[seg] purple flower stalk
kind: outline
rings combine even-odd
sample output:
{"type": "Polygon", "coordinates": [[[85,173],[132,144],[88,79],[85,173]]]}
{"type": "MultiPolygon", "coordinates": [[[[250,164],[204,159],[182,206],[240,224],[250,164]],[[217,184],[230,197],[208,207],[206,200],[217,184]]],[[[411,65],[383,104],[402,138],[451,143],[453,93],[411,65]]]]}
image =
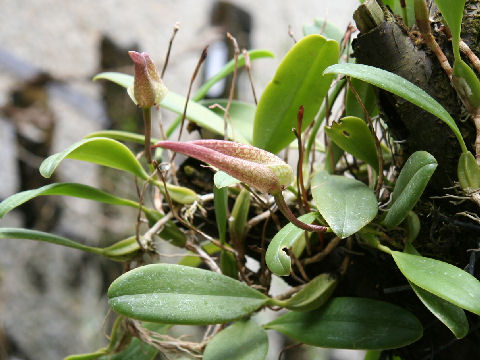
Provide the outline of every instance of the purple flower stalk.
{"type": "Polygon", "coordinates": [[[166,95],[167,90],[162,81],[155,65],[149,55],[144,52],[141,53],[133,51],[128,51],[129,54],[134,63],[135,68],[133,90],[133,95],[138,106],[142,108],[149,108],[160,103],[166,95]]]}
{"type": "Polygon", "coordinates": [[[306,224],[297,219],[286,204],[281,191],[294,180],[293,169],[281,159],[275,155],[266,151],[252,146],[229,141],[217,140],[198,140],[187,142],[165,141],[161,141],[154,145],[153,148],[160,147],[181,153],[205,162],[225,172],[239,180],[263,193],[269,193],[273,195],[279,208],[288,219],[297,226],[308,231],[318,231],[322,232],[326,231],[326,227],[306,224]]]}

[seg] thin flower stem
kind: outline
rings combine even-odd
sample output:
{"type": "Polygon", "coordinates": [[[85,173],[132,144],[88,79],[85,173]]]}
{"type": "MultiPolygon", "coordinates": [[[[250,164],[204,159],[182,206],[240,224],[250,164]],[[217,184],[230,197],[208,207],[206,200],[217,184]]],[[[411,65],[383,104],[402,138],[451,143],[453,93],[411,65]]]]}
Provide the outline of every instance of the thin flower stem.
{"type": "MultiPolygon", "coordinates": [[[[228,124],[227,120],[229,119],[229,112],[233,98],[235,90],[235,86],[236,82],[238,66],[238,57],[240,52],[237,41],[231,34],[227,32],[227,38],[232,42],[234,49],[234,67],[232,79],[232,83],[230,89],[228,101],[225,109],[224,118],[224,139],[228,141],[228,124]]],[[[232,139],[233,137],[233,124],[231,124],[232,130],[232,139]]]]}
{"type": "Polygon", "coordinates": [[[175,36],[179,29],[179,24],[177,21],[174,26],[173,31],[171,37],[169,41],[168,49],[166,55],[164,64],[160,76],[162,80],[163,78],[169,61],[171,50],[175,36]]]}
{"type": "Polygon", "coordinates": [[[286,218],[296,226],[304,230],[312,232],[325,232],[329,229],[326,227],[313,224],[307,224],[297,219],[290,209],[286,203],[284,198],[282,192],[278,192],[272,194],[279,209],[283,213],[286,218]]]}
{"type": "Polygon", "coordinates": [[[150,164],[152,163],[151,148],[151,107],[147,108],[143,108],[143,115],[145,131],[145,151],[144,151],[147,163],[150,164]]]}

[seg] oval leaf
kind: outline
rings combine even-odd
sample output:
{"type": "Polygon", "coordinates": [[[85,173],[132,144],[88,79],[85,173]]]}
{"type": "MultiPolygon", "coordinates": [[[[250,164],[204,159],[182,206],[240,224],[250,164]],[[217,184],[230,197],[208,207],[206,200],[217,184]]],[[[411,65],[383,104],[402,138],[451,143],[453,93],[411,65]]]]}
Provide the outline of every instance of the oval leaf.
{"type": "Polygon", "coordinates": [[[20,192],[12,195],[0,203],[0,218],[10,211],[24,203],[38,196],[51,195],[58,195],[69,196],[87,199],[114,205],[120,205],[138,208],[140,206],[137,202],[115,196],[103,191],[86,185],[74,183],[54,183],[35,189],[20,192]]]}
{"type": "Polygon", "coordinates": [[[205,270],[178,265],[168,264],[154,264],[137,268],[122,275],[113,282],[108,291],[109,303],[114,311],[132,318],[149,321],[176,324],[214,324],[232,321],[247,315],[263,306],[270,299],[245,284],[223,275],[205,270]]]}
{"type": "Polygon", "coordinates": [[[268,338],[266,332],[259,326],[250,320],[248,321],[238,321],[220,332],[208,343],[205,349],[203,357],[204,360],[265,360],[268,350],[268,338]]]}
{"type": "Polygon", "coordinates": [[[333,76],[322,76],[323,72],[327,66],[338,62],[339,52],[339,44],[335,41],[326,39],[319,35],[310,35],[297,42],[294,46],[286,55],[279,66],[273,79],[267,86],[259,101],[254,123],[253,140],[253,145],[264,149],[273,153],[277,153],[295,139],[291,129],[296,126],[297,113],[300,106],[304,106],[302,129],[306,128],[313,120],[333,79],[333,76]]]}
{"type": "Polygon", "coordinates": [[[422,302],[428,309],[435,316],[450,329],[455,336],[459,339],[465,337],[469,331],[469,324],[464,311],[460,308],[425,290],[410,282],[410,284],[415,293],[422,302]]]}
{"type": "Polygon", "coordinates": [[[353,234],[358,231],[374,219],[378,211],[377,201],[372,190],[360,181],[342,176],[331,175],[324,171],[316,173],[312,181],[312,195],[316,206],[323,217],[336,235],[341,238],[345,238],[353,234]]]}
{"type": "Polygon", "coordinates": [[[375,300],[360,298],[334,298],[322,308],[311,312],[290,312],[265,325],[266,328],[276,330],[296,340],[309,345],[331,348],[358,349],[372,350],[398,348],[414,342],[422,336],[423,329],[416,317],[404,309],[391,304],[375,300]]]}
{"type": "Polygon", "coordinates": [[[337,279],[329,274],[321,274],[313,279],[302,288],[301,290],[288,300],[285,306],[289,309],[295,311],[310,311],[318,308],[327,302],[335,289],[338,282],[337,279]]]}
{"type": "Polygon", "coordinates": [[[480,316],[480,282],[474,277],[468,273],[450,264],[434,259],[404,253],[396,251],[392,251],[391,253],[399,269],[408,280],[419,287],[459,307],[474,313],[480,316]]]}
{"type": "Polygon", "coordinates": [[[86,161],[109,167],[126,171],[135,175],[144,180],[148,178],[147,174],[132,152],[123,144],[115,140],[107,138],[91,138],[89,139],[84,139],[72,145],[62,152],[52,155],[43,161],[40,167],[40,172],[44,177],[49,178],[63,159],[73,159],[86,161]]]}
{"type": "Polygon", "coordinates": [[[454,120],[446,110],[434,99],[423,90],[407,80],[397,75],[381,69],[366,65],[350,63],[332,65],[325,70],[325,74],[330,74],[335,73],[342,74],[362,80],[401,97],[438,117],[448,125],[454,133],[464,153],[468,151],[462,136],[454,120]]]}
{"type": "MultiPolygon", "coordinates": [[[[291,271],[291,259],[284,250],[293,247],[295,242],[306,232],[291,223],[289,223],[281,229],[274,237],[267,248],[266,257],[266,263],[269,269],[275,274],[279,276],[288,276],[291,271]]],[[[305,223],[311,224],[316,220],[316,213],[309,213],[299,217],[299,220],[305,223]]]]}
{"type": "Polygon", "coordinates": [[[461,154],[459,159],[457,171],[457,175],[459,180],[460,185],[463,190],[474,191],[480,189],[480,169],[477,163],[475,158],[471,152],[467,152],[461,154]]]}
{"type": "Polygon", "coordinates": [[[401,171],[394,188],[392,195],[392,204],[383,223],[386,227],[390,228],[399,225],[416,204],[423,192],[437,166],[437,163],[434,157],[426,151],[417,151],[409,157],[401,171]]]}
{"type": "Polygon", "coordinates": [[[378,166],[379,166],[375,143],[373,136],[364,120],[357,117],[350,116],[342,118],[339,122],[333,122],[330,127],[325,127],[325,131],[330,138],[341,148],[355,157],[366,162],[368,164],[378,173],[378,166]]]}

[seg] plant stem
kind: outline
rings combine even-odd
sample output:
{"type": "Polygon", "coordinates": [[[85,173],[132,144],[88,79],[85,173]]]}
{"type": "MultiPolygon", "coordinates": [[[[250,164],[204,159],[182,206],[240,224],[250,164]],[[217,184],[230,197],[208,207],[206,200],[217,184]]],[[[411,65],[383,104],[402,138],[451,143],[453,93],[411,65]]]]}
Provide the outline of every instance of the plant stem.
{"type": "Polygon", "coordinates": [[[147,108],[143,108],[143,115],[145,131],[145,151],[144,151],[147,163],[150,164],[152,163],[151,148],[151,108],[149,107],[147,108]]]}
{"type": "Polygon", "coordinates": [[[312,232],[326,232],[328,228],[324,226],[321,226],[313,224],[307,224],[297,219],[290,209],[286,203],[281,191],[272,194],[279,209],[290,222],[301,229],[312,232]]]}

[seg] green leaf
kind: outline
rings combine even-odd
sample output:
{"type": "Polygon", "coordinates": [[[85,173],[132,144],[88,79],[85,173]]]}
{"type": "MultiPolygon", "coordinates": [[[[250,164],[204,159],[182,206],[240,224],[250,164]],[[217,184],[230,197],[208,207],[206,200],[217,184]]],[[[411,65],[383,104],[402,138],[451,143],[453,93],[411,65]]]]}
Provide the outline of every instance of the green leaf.
{"type": "Polygon", "coordinates": [[[372,350],[398,348],[412,343],[421,337],[423,332],[421,324],[414,315],[402,308],[385,302],[362,298],[334,298],[324,306],[317,310],[310,312],[289,312],[264,326],[268,329],[274,329],[296,340],[309,345],[331,348],[358,349],[372,350]]]}
{"type": "Polygon", "coordinates": [[[313,24],[307,24],[303,25],[303,32],[305,36],[315,34],[319,34],[323,36],[328,39],[334,40],[341,44],[343,40],[344,36],[344,32],[335,25],[329,21],[325,19],[319,18],[315,18],[313,24]]]}
{"type": "Polygon", "coordinates": [[[134,155],[126,146],[115,140],[107,138],[92,138],[88,139],[84,139],[72,145],[62,152],[52,155],[43,161],[40,167],[40,172],[44,177],[49,178],[63,159],[73,159],[86,161],[113,168],[129,172],[144,180],[148,179],[148,175],[134,155]]]}
{"type": "Polygon", "coordinates": [[[294,296],[287,300],[285,307],[294,311],[311,311],[317,309],[327,302],[335,289],[338,283],[337,279],[329,274],[321,274],[313,279],[308,283],[297,293],[294,296]]]}
{"type": "MultiPolygon", "coordinates": [[[[256,109],[255,105],[249,103],[233,100],[230,105],[229,111],[229,115],[227,122],[229,128],[233,126],[234,137],[237,132],[250,144],[252,143],[252,132],[256,109]]],[[[220,105],[223,109],[216,107],[211,110],[223,118],[224,116],[224,108],[225,110],[229,99],[209,99],[199,102],[203,105],[208,106],[216,104],[220,105]]]]}
{"type": "Polygon", "coordinates": [[[337,236],[343,239],[357,232],[375,218],[378,211],[377,201],[372,190],[360,181],[343,176],[331,175],[324,171],[320,171],[314,177],[312,181],[312,194],[314,202],[320,213],[337,236]]]}
{"type": "Polygon", "coordinates": [[[408,213],[415,206],[437,166],[437,163],[434,157],[426,151],[417,151],[409,157],[401,171],[394,188],[392,195],[392,204],[383,222],[385,226],[390,228],[396,226],[401,223],[408,213]]]}
{"type": "Polygon", "coordinates": [[[378,173],[378,160],[375,143],[373,136],[364,120],[357,117],[349,116],[343,118],[338,122],[333,122],[330,127],[325,127],[325,131],[330,138],[341,148],[355,157],[366,162],[368,164],[378,173]]]}
{"type": "Polygon", "coordinates": [[[137,268],[122,275],[113,282],[108,291],[109,303],[114,311],[132,318],[149,321],[176,324],[212,324],[223,323],[235,320],[247,315],[258,309],[268,302],[269,298],[245,284],[223,275],[205,270],[178,265],[168,264],[153,264],[137,268]]]}
{"type": "MultiPolygon", "coordinates": [[[[125,131],[115,130],[103,130],[91,133],[83,138],[92,138],[99,137],[108,138],[121,141],[126,141],[140,144],[144,144],[145,139],[144,135],[139,134],[125,131]]],[[[160,141],[159,139],[151,138],[151,142],[154,143],[160,141]]]]}
{"type": "Polygon", "coordinates": [[[20,192],[12,195],[0,203],[0,218],[15,208],[28,201],[38,196],[53,195],[61,195],[87,199],[114,205],[119,205],[137,208],[140,206],[137,202],[115,196],[103,191],[86,185],[75,183],[54,183],[35,189],[20,192]]]}
{"type": "Polygon", "coordinates": [[[30,240],[41,241],[64,246],[81,250],[97,254],[102,254],[103,250],[99,248],[87,246],[73,241],[63,237],[48,233],[40,231],[20,228],[0,228],[0,239],[23,239],[30,240]]]}
{"type": "Polygon", "coordinates": [[[444,108],[434,99],[423,90],[418,87],[407,80],[397,75],[381,69],[366,65],[349,63],[333,65],[327,68],[324,73],[327,74],[342,74],[356,78],[369,83],[403,98],[436,116],[447,124],[455,134],[463,152],[468,152],[462,136],[454,120],[444,108]]]}
{"type": "Polygon", "coordinates": [[[408,280],[419,287],[459,307],[474,313],[480,316],[480,282],[474,277],[468,273],[450,264],[437,260],[420,256],[412,255],[396,251],[392,251],[391,253],[399,269],[408,280]]]}
{"type": "Polygon", "coordinates": [[[223,245],[226,241],[227,220],[228,206],[228,188],[218,188],[215,185],[213,191],[214,195],[214,206],[217,225],[218,230],[219,234],[219,240],[223,245]]]}
{"type": "Polygon", "coordinates": [[[402,9],[401,5],[401,1],[395,0],[384,0],[383,3],[388,6],[390,7],[390,8],[394,13],[394,14],[402,16],[403,19],[409,28],[410,27],[414,24],[415,24],[415,20],[414,1],[416,0],[406,0],[406,10],[407,19],[405,19],[405,14],[402,9]]]}
{"type": "Polygon", "coordinates": [[[480,107],[480,82],[475,72],[463,61],[463,60],[459,59],[454,62],[452,81],[457,92],[457,93],[468,110],[472,113],[476,113],[480,107]]]}
{"type": "Polygon", "coordinates": [[[251,195],[249,191],[245,189],[242,189],[235,201],[229,220],[229,230],[232,237],[235,241],[240,241],[243,237],[245,232],[248,215],[249,210],[250,206],[251,195]]]}
{"type": "Polygon", "coordinates": [[[126,239],[117,242],[112,245],[107,247],[103,249],[102,254],[106,257],[116,261],[127,261],[133,258],[139,253],[140,247],[137,241],[135,235],[126,239]]]}
{"type": "Polygon", "coordinates": [[[228,174],[222,171],[217,171],[214,176],[214,183],[217,188],[222,188],[231,186],[240,183],[240,181],[228,174]]]}
{"type": "Polygon", "coordinates": [[[411,244],[417,237],[420,231],[421,226],[420,221],[417,214],[412,211],[409,211],[405,220],[406,224],[407,233],[408,235],[407,244],[411,244]]]}
{"type": "Polygon", "coordinates": [[[475,158],[471,152],[467,152],[460,155],[457,171],[458,178],[462,189],[472,191],[478,190],[480,187],[480,169],[477,163],[475,158]]]}
{"type": "Polygon", "coordinates": [[[223,274],[232,278],[237,279],[238,277],[238,269],[235,257],[231,252],[226,251],[222,250],[220,254],[220,267],[222,271],[222,275],[223,274]]]}
{"type": "Polygon", "coordinates": [[[465,5],[465,0],[434,0],[440,10],[445,21],[450,29],[452,37],[452,45],[456,61],[461,59],[460,54],[459,46],[461,29],[462,22],[463,12],[465,5]]]}
{"type": "MultiPolygon", "coordinates": [[[[373,86],[366,82],[353,78],[351,80],[351,84],[359,96],[362,102],[370,116],[372,116],[375,110],[376,106],[376,101],[377,97],[373,86]]],[[[345,114],[348,116],[353,116],[358,117],[366,121],[365,116],[362,106],[358,102],[353,92],[349,85],[348,88],[345,100],[345,114]]]]}
{"type": "MultiPolygon", "coordinates": [[[[269,269],[275,274],[279,276],[286,276],[290,274],[291,270],[291,259],[284,250],[293,247],[300,237],[304,235],[305,231],[291,223],[289,223],[281,229],[274,237],[267,248],[266,257],[266,263],[269,269]]],[[[300,221],[310,224],[314,222],[316,218],[316,213],[309,213],[299,217],[300,221]]]]}
{"type": "Polygon", "coordinates": [[[255,118],[253,136],[253,145],[276,154],[296,138],[291,130],[296,124],[297,114],[300,106],[304,105],[304,114],[302,126],[302,130],[309,126],[313,120],[334,77],[321,75],[326,67],[337,62],[339,55],[339,47],[337,42],[326,39],[319,35],[310,35],[297,42],[284,58],[279,66],[273,79],[267,86],[259,101],[255,118]]]}
{"type": "Polygon", "coordinates": [[[464,311],[460,308],[425,290],[410,282],[411,287],[422,302],[428,309],[435,316],[450,329],[455,336],[460,339],[466,336],[469,331],[469,324],[464,311]]]}
{"type": "Polygon", "coordinates": [[[238,321],[220,332],[208,343],[205,349],[203,357],[204,360],[265,360],[268,350],[268,338],[265,330],[250,320],[248,321],[238,321]]]}

